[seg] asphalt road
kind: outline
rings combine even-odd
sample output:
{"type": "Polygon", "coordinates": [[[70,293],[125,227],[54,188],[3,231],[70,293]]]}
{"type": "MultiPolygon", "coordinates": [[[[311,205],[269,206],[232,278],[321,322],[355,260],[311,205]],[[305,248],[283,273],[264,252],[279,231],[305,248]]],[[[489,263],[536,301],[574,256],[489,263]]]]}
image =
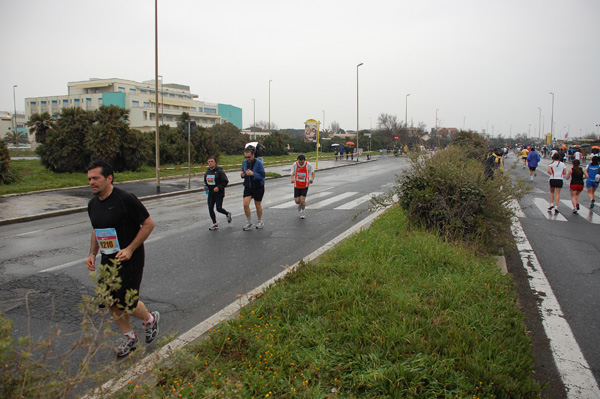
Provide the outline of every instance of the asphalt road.
{"type": "MultiPolygon", "coordinates": [[[[146,266],[140,296],[149,309],[161,311],[161,334],[181,334],[281,272],[286,265],[292,265],[366,217],[370,195],[386,193],[393,183],[397,174],[407,167],[406,159],[391,157],[372,162],[355,164],[347,167],[317,171],[315,182],[310,188],[307,203],[306,219],[300,220],[293,201],[293,190],[289,177],[267,180],[265,197],[263,201],[265,227],[261,230],[241,231],[245,220],[243,216],[241,185],[235,185],[227,189],[224,207],[233,214],[233,222],[228,224],[223,215],[218,215],[220,230],[208,231],[210,223],[204,192],[198,192],[144,202],[157,226],[146,243],[146,266]]],[[[60,329],[63,338],[57,341],[56,352],[60,353],[69,349],[73,339],[69,334],[79,332],[81,317],[77,306],[83,294],[92,295],[94,287],[84,263],[89,248],[91,228],[87,213],[78,213],[0,227],[0,309],[13,320],[15,335],[45,336],[51,325],[60,329]]],[[[238,173],[232,172],[228,175],[232,183],[241,180],[238,173]]],[[[136,322],[133,329],[143,334],[141,323],[136,322]]]]}
{"type": "MultiPolygon", "coordinates": [[[[576,340],[595,378],[596,382],[600,381],[600,289],[600,243],[599,239],[600,227],[600,206],[590,210],[590,202],[585,190],[581,194],[581,209],[578,214],[573,214],[568,181],[564,181],[558,215],[550,214],[546,211],[550,205],[547,169],[550,159],[543,159],[537,171],[537,177],[530,181],[528,168],[523,169],[520,158],[516,168],[510,168],[516,159],[510,154],[507,164],[507,169],[512,175],[525,179],[533,190],[520,201],[522,211],[519,220],[543,271],[547,278],[576,340]]],[[[531,277],[524,274],[518,276],[520,267],[516,264],[521,260],[508,257],[509,269],[513,275],[517,274],[517,284],[526,285],[531,277]]],[[[539,337],[544,333],[535,329],[536,322],[530,320],[529,328],[534,330],[533,335],[539,337]]],[[[547,316],[539,312],[539,298],[536,298],[535,316],[547,316]]],[[[553,367],[546,359],[544,367],[553,367]]],[[[571,169],[571,164],[567,164],[567,168],[571,169]]],[[[543,328],[539,322],[537,328],[543,328]]],[[[545,358],[540,353],[539,359],[545,358]]]]}

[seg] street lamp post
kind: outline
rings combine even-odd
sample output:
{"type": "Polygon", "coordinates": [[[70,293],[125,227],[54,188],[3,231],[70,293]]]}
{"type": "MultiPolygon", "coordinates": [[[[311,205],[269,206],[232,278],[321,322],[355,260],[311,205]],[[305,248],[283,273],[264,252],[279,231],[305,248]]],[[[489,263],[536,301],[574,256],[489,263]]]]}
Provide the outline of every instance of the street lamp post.
{"type": "Polygon", "coordinates": [[[439,109],[436,109],[435,129],[436,133],[437,144],[438,148],[440,144],[439,136],[438,127],[438,113],[439,109]]]}
{"type": "Polygon", "coordinates": [[[272,80],[269,80],[269,123],[268,121],[269,134],[271,131],[271,114],[270,110],[271,106],[271,84],[272,80]]]}
{"type": "Polygon", "coordinates": [[[405,99],[405,127],[407,127],[407,106],[408,96],[410,96],[410,92],[409,94],[406,94],[405,99]]]}
{"type": "MultiPolygon", "coordinates": [[[[252,99],[253,103],[253,126],[254,132],[256,129],[256,119],[255,114],[256,116],[255,109],[255,99],[252,99]]],[[[256,138],[256,133],[254,137],[256,138]]],[[[252,129],[251,130],[252,132],[252,129]]]]}
{"type": "Polygon", "coordinates": [[[359,157],[358,153],[359,143],[359,77],[358,70],[359,72],[359,67],[363,65],[363,63],[361,63],[356,66],[357,74],[357,122],[356,143],[356,147],[357,163],[359,157]]]}
{"type": "Polygon", "coordinates": [[[323,131],[325,128],[325,110],[322,110],[323,114],[323,131]]]}
{"type": "Polygon", "coordinates": [[[158,95],[159,91],[158,82],[158,0],[155,0],[155,108],[156,123],[155,142],[155,150],[156,180],[156,192],[160,194],[160,166],[159,143],[159,108],[158,95]]]}
{"type": "Polygon", "coordinates": [[[14,109],[13,129],[13,134],[15,135],[17,148],[18,148],[18,139],[16,127],[17,125],[17,120],[16,101],[16,88],[18,87],[17,85],[13,85],[13,95],[14,109]]]}
{"type": "Polygon", "coordinates": [[[466,115],[463,119],[463,129],[462,129],[464,132],[465,128],[466,115]]]}
{"type": "Polygon", "coordinates": [[[538,107],[539,113],[538,130],[538,139],[541,139],[541,107],[538,107]]]}
{"type": "Polygon", "coordinates": [[[553,129],[553,121],[554,103],[554,94],[553,92],[549,92],[552,96],[552,104],[551,121],[551,139],[554,140],[553,129]]]}

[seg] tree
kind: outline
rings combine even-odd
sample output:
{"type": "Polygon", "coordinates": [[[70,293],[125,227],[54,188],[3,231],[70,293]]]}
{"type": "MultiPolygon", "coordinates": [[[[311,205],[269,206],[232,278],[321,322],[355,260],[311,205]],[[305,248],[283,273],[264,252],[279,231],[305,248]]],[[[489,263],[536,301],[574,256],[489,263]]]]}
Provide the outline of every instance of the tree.
{"type": "MultiPolygon", "coordinates": [[[[389,114],[383,113],[378,117],[377,127],[379,135],[383,142],[384,146],[390,148],[400,141],[395,139],[396,136],[401,136],[403,123],[399,121],[397,116],[389,114]]],[[[404,143],[405,139],[406,141],[406,137],[402,137],[404,143]]]]}
{"type": "Polygon", "coordinates": [[[32,114],[26,124],[29,129],[30,133],[35,135],[35,141],[38,143],[45,143],[48,132],[49,131],[55,128],[56,124],[55,120],[51,116],[48,112],[45,112],[41,114],[32,114]]]}
{"type": "Polygon", "coordinates": [[[287,154],[285,143],[286,140],[289,140],[289,137],[279,132],[273,132],[265,137],[263,144],[265,147],[265,154],[270,155],[283,155],[287,154]]]}
{"type": "Polygon", "coordinates": [[[18,149],[19,145],[24,145],[29,144],[29,141],[26,133],[17,131],[11,131],[7,133],[6,133],[5,137],[6,141],[12,144],[18,149]]]}
{"type": "Polygon", "coordinates": [[[267,121],[257,121],[255,127],[263,131],[267,131],[271,130],[271,131],[275,130],[279,130],[277,125],[272,121],[270,123],[270,130],[269,127],[269,122],[267,121]]]}
{"type": "Polygon", "coordinates": [[[63,108],[56,123],[56,127],[48,132],[45,143],[42,143],[36,150],[40,157],[42,164],[48,169],[54,172],[62,173],[67,172],[83,172],[85,171],[90,158],[89,152],[85,144],[85,139],[93,123],[93,113],[85,111],[77,107],[75,108],[63,108]]]}
{"type": "Polygon", "coordinates": [[[7,141],[0,139],[0,184],[8,184],[14,182],[18,180],[18,176],[11,170],[10,165],[10,154],[8,148],[7,141]]]}
{"type": "Polygon", "coordinates": [[[331,135],[335,135],[339,133],[340,131],[340,126],[338,122],[334,121],[330,123],[330,133],[331,135]]]}
{"type": "Polygon", "coordinates": [[[214,143],[218,146],[221,151],[231,155],[234,154],[240,154],[243,152],[245,145],[249,140],[248,135],[242,134],[236,126],[230,123],[223,124],[218,124],[213,126],[209,131],[214,137],[214,143]]]}
{"type": "Polygon", "coordinates": [[[103,160],[112,165],[115,171],[121,171],[116,166],[118,160],[120,154],[122,138],[129,134],[128,117],[129,119],[129,110],[113,105],[108,106],[102,106],[96,111],[92,115],[94,122],[90,128],[85,140],[85,144],[89,152],[90,157],[90,161],[99,160],[103,160]]]}

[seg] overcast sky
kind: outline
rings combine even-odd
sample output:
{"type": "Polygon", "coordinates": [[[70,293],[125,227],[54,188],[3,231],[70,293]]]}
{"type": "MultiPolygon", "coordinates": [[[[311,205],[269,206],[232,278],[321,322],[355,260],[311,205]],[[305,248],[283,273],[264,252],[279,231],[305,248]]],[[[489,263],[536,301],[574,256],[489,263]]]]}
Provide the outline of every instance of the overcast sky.
{"type": "MultiPolygon", "coordinates": [[[[359,69],[360,129],[375,128],[380,113],[392,114],[404,121],[408,96],[408,124],[434,126],[437,112],[440,126],[493,131],[495,135],[538,134],[539,106],[542,114],[544,131],[550,132],[552,103],[550,92],[555,93],[554,118],[556,135],[578,136],[596,131],[600,118],[600,0],[409,0],[333,0],[212,0],[159,0],[159,72],[167,83],[187,84],[200,100],[242,107],[244,128],[252,125],[255,98],[257,122],[269,120],[269,79],[271,83],[271,121],[281,128],[303,128],[306,119],[315,118],[329,125],[336,120],[342,129],[355,130],[357,122],[357,64],[364,63],[359,69]]],[[[16,85],[17,110],[24,110],[25,97],[67,94],[67,82],[101,78],[121,78],[138,81],[154,79],[154,0],[111,0],[93,1],[71,0],[1,0],[0,27],[2,46],[0,110],[13,111],[13,85],[16,85]]]]}

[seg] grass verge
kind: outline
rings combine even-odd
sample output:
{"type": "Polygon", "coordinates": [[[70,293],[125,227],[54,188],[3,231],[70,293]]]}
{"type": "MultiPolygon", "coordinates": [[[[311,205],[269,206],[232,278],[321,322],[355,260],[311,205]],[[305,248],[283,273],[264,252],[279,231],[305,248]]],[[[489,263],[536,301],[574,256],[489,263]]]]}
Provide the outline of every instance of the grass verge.
{"type": "Polygon", "coordinates": [[[492,259],[475,256],[469,250],[445,243],[433,234],[410,228],[405,212],[396,206],[375,221],[369,229],[360,232],[321,257],[318,262],[305,264],[270,288],[241,312],[239,316],[216,327],[208,339],[179,351],[152,372],[152,383],[131,384],[119,397],[169,398],[188,397],[218,398],[478,398],[532,398],[540,396],[540,385],[531,378],[533,358],[523,316],[518,308],[511,276],[501,276],[492,259]]]}
{"type": "MultiPolygon", "coordinates": [[[[15,194],[22,194],[35,191],[87,185],[87,173],[54,173],[43,167],[38,159],[31,160],[11,160],[11,169],[18,174],[21,181],[0,186],[0,195],[15,194]]],[[[154,167],[145,165],[138,170],[133,172],[115,173],[115,181],[120,182],[155,178],[156,174],[154,167]]],[[[183,177],[188,175],[187,164],[183,165],[161,165],[161,168],[178,168],[176,169],[161,169],[161,178],[177,176],[183,177]]],[[[224,167],[224,170],[236,170],[240,168],[236,165],[241,164],[244,159],[242,155],[222,155],[219,160],[220,165],[233,165],[229,167],[224,167]]],[[[282,156],[264,156],[265,166],[274,165],[288,162],[293,163],[296,158],[296,153],[282,156]]],[[[206,165],[195,165],[191,174],[204,173],[206,165]]],[[[324,155],[320,154],[319,159],[327,159],[333,157],[329,152],[324,155]]],[[[317,153],[309,153],[305,155],[311,160],[315,158],[317,153]]],[[[272,178],[273,175],[266,174],[272,178]]]]}

